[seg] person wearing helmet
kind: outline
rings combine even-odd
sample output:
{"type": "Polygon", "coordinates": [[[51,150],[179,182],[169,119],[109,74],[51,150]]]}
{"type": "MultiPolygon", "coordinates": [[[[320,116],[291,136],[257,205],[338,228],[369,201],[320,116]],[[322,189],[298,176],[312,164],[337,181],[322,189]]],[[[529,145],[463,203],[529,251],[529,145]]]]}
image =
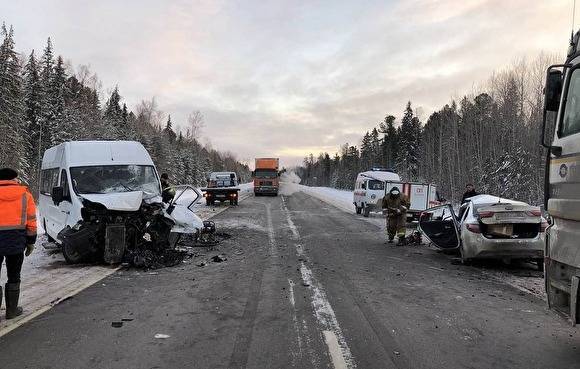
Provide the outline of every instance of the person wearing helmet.
{"type": "Polygon", "coordinates": [[[382,201],[382,207],[383,213],[386,213],[386,217],[388,238],[388,243],[393,243],[396,234],[397,236],[399,245],[405,245],[406,229],[406,214],[410,205],[407,196],[401,193],[398,187],[392,187],[388,194],[386,194],[382,201]]]}

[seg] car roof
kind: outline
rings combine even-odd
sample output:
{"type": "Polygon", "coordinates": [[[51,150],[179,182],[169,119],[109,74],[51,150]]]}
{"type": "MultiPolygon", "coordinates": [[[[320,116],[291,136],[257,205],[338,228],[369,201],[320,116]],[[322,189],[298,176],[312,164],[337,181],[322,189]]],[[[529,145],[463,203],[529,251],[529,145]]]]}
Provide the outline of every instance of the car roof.
{"type": "Polygon", "coordinates": [[[528,204],[520,201],[502,198],[497,196],[485,194],[482,194],[468,198],[469,201],[475,205],[483,205],[499,203],[505,203],[517,205],[528,205],[528,204]]]}
{"type": "Polygon", "coordinates": [[[357,179],[357,181],[359,181],[367,179],[375,179],[381,181],[400,181],[400,178],[398,174],[392,172],[382,171],[365,171],[367,172],[362,172],[358,174],[357,179]]]}

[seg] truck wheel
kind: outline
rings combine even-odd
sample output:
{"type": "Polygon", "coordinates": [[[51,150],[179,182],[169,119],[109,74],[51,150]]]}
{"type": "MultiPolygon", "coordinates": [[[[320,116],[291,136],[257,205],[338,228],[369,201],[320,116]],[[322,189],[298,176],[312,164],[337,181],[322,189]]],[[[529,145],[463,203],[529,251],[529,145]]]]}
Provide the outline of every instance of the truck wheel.
{"type": "Polygon", "coordinates": [[[362,212],[362,208],[359,207],[355,205],[355,210],[356,214],[361,214],[362,212]]]}
{"type": "Polygon", "coordinates": [[[370,215],[370,207],[369,207],[365,205],[363,209],[363,216],[365,217],[369,217],[370,215]]]}

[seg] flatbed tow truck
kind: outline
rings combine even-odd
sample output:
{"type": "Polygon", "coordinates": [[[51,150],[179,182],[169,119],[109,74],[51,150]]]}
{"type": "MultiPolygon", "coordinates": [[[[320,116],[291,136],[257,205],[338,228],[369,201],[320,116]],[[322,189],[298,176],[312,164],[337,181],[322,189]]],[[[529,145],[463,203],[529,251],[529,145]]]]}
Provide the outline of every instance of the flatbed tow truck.
{"type": "Polygon", "coordinates": [[[206,200],[206,205],[208,206],[215,205],[216,201],[222,203],[229,201],[231,205],[238,205],[239,193],[240,190],[237,176],[235,172],[212,172],[208,178],[208,183],[207,187],[201,189],[206,200]]]}

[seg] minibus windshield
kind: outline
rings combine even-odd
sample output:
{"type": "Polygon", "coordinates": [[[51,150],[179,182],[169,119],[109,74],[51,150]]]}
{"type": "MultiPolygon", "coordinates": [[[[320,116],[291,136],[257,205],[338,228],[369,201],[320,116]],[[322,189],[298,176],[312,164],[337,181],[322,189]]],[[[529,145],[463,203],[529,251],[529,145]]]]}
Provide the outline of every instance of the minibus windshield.
{"type": "Polygon", "coordinates": [[[105,166],[92,166],[74,167],[70,168],[70,172],[74,191],[78,194],[106,194],[135,191],[142,191],[148,195],[156,196],[160,194],[160,184],[153,166],[137,165],[109,165],[105,166]]]}

